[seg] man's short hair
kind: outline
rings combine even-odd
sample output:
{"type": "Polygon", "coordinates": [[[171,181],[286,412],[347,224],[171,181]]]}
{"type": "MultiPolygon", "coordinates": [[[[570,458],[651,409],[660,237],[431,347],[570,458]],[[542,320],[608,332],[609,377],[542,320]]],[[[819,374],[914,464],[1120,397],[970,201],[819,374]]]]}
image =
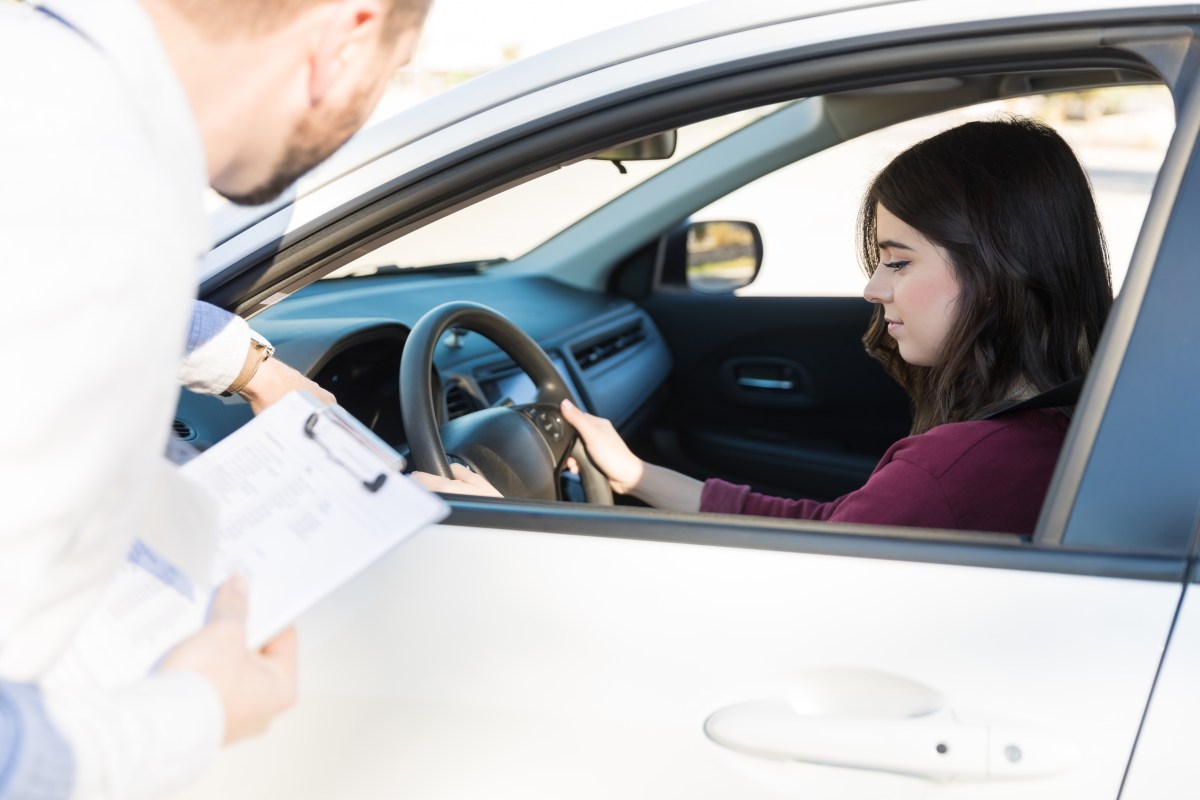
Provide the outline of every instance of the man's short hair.
{"type": "MultiPolygon", "coordinates": [[[[269,33],[282,27],[294,17],[325,0],[169,0],[182,14],[213,38],[224,39],[241,36],[251,37],[269,33]]],[[[409,28],[421,26],[432,0],[381,0],[388,8],[384,22],[383,34],[384,38],[393,38],[409,28]]]]}

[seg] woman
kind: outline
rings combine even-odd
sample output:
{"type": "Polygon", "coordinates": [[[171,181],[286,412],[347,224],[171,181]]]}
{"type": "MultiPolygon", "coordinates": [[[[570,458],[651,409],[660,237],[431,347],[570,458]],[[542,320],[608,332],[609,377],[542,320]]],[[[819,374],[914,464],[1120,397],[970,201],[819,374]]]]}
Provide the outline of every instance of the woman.
{"type": "MultiPolygon", "coordinates": [[[[1067,144],[1049,127],[1026,118],[967,123],[916,144],[893,160],[869,185],[859,215],[860,252],[869,280],[863,296],[877,307],[864,339],[867,349],[910,394],[914,412],[913,434],[891,446],[862,488],[829,502],[768,497],[714,478],[704,482],[642,461],[628,449],[610,423],[564,402],[563,415],[579,431],[594,461],[618,493],[632,495],[655,507],[850,522],[1024,533],[1033,531],[1070,419],[1059,409],[1004,410],[1086,373],[1112,301],[1107,255],[1087,177],[1067,144]]],[[[476,475],[463,487],[438,486],[439,491],[480,491],[476,475]]]]}

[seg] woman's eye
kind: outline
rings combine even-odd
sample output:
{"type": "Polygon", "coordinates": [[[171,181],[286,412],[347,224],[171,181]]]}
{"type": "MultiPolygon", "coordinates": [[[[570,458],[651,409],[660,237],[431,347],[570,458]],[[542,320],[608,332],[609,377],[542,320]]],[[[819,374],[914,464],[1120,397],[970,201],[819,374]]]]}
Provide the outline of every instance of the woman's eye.
{"type": "Polygon", "coordinates": [[[898,270],[902,269],[910,263],[908,260],[896,260],[898,261],[887,262],[883,262],[883,266],[887,267],[893,270],[898,270]]]}

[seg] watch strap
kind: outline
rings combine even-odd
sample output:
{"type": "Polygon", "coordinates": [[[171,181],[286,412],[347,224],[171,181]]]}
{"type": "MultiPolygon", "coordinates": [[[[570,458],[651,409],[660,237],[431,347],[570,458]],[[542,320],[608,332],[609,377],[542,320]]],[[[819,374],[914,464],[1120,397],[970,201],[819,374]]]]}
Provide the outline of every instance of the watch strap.
{"type": "Polygon", "coordinates": [[[274,354],[274,348],[263,337],[252,334],[244,365],[238,375],[221,396],[228,397],[243,390],[248,383],[252,380],[263,363],[274,354]]]}

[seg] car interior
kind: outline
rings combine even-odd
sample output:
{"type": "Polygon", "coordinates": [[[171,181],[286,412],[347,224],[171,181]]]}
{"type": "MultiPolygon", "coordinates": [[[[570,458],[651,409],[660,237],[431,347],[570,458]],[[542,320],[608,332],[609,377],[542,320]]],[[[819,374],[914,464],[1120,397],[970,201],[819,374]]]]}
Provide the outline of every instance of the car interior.
{"type": "MultiPolygon", "coordinates": [[[[611,419],[639,456],[698,478],[719,477],[776,495],[830,499],[862,485],[886,447],[909,432],[907,396],[864,351],[861,341],[872,307],[850,291],[829,290],[821,275],[835,272],[849,287],[863,282],[851,237],[853,218],[820,252],[812,242],[829,236],[822,221],[805,216],[831,193],[831,179],[851,204],[833,209],[844,218],[871,174],[855,151],[816,177],[800,176],[759,200],[764,216],[784,219],[785,231],[738,211],[739,192],[870,136],[881,136],[880,158],[967,115],[1057,110],[1078,130],[1097,123],[1133,89],[1155,86],[1171,105],[1159,67],[1130,49],[1063,48],[1057,58],[1014,56],[1011,39],[996,35],[967,54],[960,43],[881,55],[872,63],[780,64],[640,98],[522,137],[442,175],[437,192],[418,182],[275,254],[267,270],[206,287],[207,298],[252,317],[250,324],[277,345],[277,356],[313,378],[383,439],[414,460],[411,403],[428,405],[436,427],[498,407],[546,404],[546,381],[531,378],[523,354],[499,348],[465,318],[453,318],[438,330],[429,357],[429,380],[414,386],[402,379],[404,361],[421,357],[406,346],[424,315],[448,303],[474,303],[491,308],[536,343],[568,392],[587,410],[611,419]],[[811,286],[756,293],[756,285],[812,273],[811,286]],[[263,303],[283,283],[285,299],[263,303]]],[[[250,419],[241,400],[182,393],[174,433],[203,450],[250,419]]],[[[545,508],[547,502],[589,499],[564,467],[567,451],[556,454],[556,487],[495,502],[545,508]]],[[[1149,196],[1154,170],[1128,173],[1149,196]]]]}

